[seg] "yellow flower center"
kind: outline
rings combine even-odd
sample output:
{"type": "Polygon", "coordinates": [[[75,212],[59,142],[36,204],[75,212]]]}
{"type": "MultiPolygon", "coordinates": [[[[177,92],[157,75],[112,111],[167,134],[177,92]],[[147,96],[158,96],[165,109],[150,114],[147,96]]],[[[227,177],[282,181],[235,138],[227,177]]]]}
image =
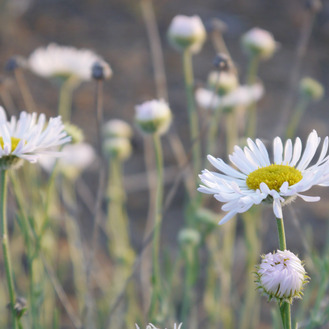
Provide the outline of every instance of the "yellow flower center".
{"type": "Polygon", "coordinates": [[[287,181],[290,187],[291,186],[299,182],[303,177],[300,171],[296,168],[285,165],[270,164],[269,166],[260,168],[250,173],[247,178],[246,183],[249,188],[255,190],[259,189],[261,183],[264,182],[268,186],[270,190],[275,190],[279,192],[281,187],[283,183],[287,181]]]}
{"type": "MultiPolygon", "coordinates": [[[[11,148],[11,152],[13,152],[16,148],[21,139],[15,137],[11,137],[11,143],[12,147],[11,148]]],[[[0,144],[3,149],[4,146],[4,142],[2,137],[0,137],[0,144]]]]}

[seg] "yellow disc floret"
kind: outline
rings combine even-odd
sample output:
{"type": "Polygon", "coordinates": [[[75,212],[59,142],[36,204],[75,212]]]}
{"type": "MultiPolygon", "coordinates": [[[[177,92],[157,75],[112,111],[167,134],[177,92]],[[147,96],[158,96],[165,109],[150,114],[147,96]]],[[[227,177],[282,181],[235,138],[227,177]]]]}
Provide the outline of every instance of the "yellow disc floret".
{"type": "MultiPolygon", "coordinates": [[[[15,137],[11,137],[11,152],[13,152],[16,148],[21,139],[15,137]]],[[[0,144],[3,150],[4,144],[4,142],[2,137],[0,137],[0,144]]]]}
{"type": "Polygon", "coordinates": [[[264,182],[268,186],[270,190],[275,190],[279,192],[281,187],[284,182],[288,182],[289,186],[291,186],[299,182],[303,177],[299,170],[290,166],[273,164],[266,167],[262,167],[250,173],[247,178],[246,183],[249,188],[255,190],[259,189],[261,183],[264,182]]]}

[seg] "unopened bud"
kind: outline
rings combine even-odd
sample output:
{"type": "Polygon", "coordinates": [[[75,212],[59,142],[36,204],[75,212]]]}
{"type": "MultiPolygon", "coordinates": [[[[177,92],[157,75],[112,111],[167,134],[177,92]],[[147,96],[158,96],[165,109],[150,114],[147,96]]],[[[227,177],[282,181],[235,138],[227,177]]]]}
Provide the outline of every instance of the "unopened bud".
{"type": "Polygon", "coordinates": [[[307,98],[313,101],[318,101],[322,99],[324,94],[324,89],[321,83],[311,78],[307,77],[303,78],[300,82],[300,93],[307,98]]]}

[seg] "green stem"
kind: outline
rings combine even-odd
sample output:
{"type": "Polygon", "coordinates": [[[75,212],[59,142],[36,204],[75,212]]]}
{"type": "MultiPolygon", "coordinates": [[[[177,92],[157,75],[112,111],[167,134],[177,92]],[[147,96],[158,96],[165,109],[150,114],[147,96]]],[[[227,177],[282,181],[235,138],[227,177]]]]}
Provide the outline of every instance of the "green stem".
{"type": "Polygon", "coordinates": [[[72,103],[72,95],[74,90],[77,86],[79,82],[76,77],[72,76],[62,83],[60,90],[59,101],[58,109],[58,113],[62,118],[63,122],[70,121],[71,117],[72,103]]]}
{"type": "Polygon", "coordinates": [[[288,138],[292,138],[295,136],[296,130],[305,111],[309,103],[309,101],[307,97],[301,97],[294,112],[291,120],[288,126],[286,132],[286,136],[288,140],[288,138]]]}
{"type": "Polygon", "coordinates": [[[154,133],[153,138],[156,159],[157,177],[156,199],[155,210],[154,230],[153,237],[152,262],[152,284],[153,288],[150,309],[150,320],[152,320],[155,314],[156,310],[156,306],[158,303],[159,297],[161,297],[160,275],[159,258],[159,254],[160,234],[162,218],[163,187],[163,159],[161,143],[159,135],[155,134],[154,133]]]}
{"type": "Polygon", "coordinates": [[[7,170],[1,170],[0,176],[1,180],[0,185],[0,194],[1,192],[0,201],[1,227],[3,255],[7,282],[10,300],[10,310],[12,315],[13,327],[16,329],[17,327],[17,320],[16,313],[14,309],[15,302],[16,298],[15,293],[13,279],[13,275],[10,257],[9,244],[8,238],[7,215],[6,205],[7,205],[7,170]]]}
{"type": "MultiPolygon", "coordinates": [[[[279,304],[282,321],[284,329],[291,329],[291,309],[290,304],[286,302],[281,302],[283,303],[279,304]]],[[[283,218],[276,218],[277,224],[278,233],[279,241],[279,246],[280,250],[284,251],[287,247],[286,244],[286,240],[284,226],[283,218]]]]}
{"type": "MultiPolygon", "coordinates": [[[[245,135],[251,138],[255,137],[255,136],[257,129],[257,108],[255,103],[253,103],[248,107],[247,111],[248,119],[247,134],[245,135]]],[[[247,75],[247,83],[248,85],[252,85],[256,82],[258,67],[259,62],[259,58],[256,56],[252,56],[249,61],[247,75]]]]}
{"type": "Polygon", "coordinates": [[[183,62],[184,76],[185,86],[188,108],[189,121],[191,142],[192,142],[193,166],[194,172],[195,186],[198,186],[197,179],[198,175],[201,169],[201,149],[199,137],[199,130],[198,115],[194,99],[194,79],[193,74],[192,55],[189,50],[185,50],[183,54],[183,62]]]}

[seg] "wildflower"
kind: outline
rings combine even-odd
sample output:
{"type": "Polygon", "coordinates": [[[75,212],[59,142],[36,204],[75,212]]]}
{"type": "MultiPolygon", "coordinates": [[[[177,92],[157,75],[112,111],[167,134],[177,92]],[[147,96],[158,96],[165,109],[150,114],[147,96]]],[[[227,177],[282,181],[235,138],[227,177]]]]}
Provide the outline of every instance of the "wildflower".
{"type": "Polygon", "coordinates": [[[193,53],[198,53],[201,49],[204,42],[206,38],[206,31],[204,26],[199,16],[191,16],[191,17],[180,15],[176,15],[173,19],[169,27],[168,32],[168,36],[169,40],[173,46],[175,48],[179,51],[183,51],[187,49],[193,53]]]}
{"type": "Polygon", "coordinates": [[[123,138],[131,138],[132,136],[132,130],[129,124],[122,120],[116,119],[114,119],[107,122],[103,125],[102,132],[104,138],[120,137],[123,138]]]}
{"type": "MultiPolygon", "coordinates": [[[[69,144],[64,146],[61,151],[61,155],[57,162],[58,169],[68,177],[73,179],[77,178],[80,173],[84,170],[91,166],[94,162],[96,158],[95,150],[90,144],[84,143],[78,143],[74,144],[69,144]]],[[[42,157],[39,162],[42,168],[51,173],[55,164],[55,159],[47,157],[42,157]]]]}
{"type": "Polygon", "coordinates": [[[60,154],[52,149],[57,146],[70,141],[70,137],[66,133],[60,117],[52,118],[46,124],[46,118],[44,114],[37,116],[37,113],[29,114],[25,112],[21,112],[19,119],[17,120],[15,116],[11,117],[10,121],[7,121],[5,110],[0,106],[0,169],[7,169],[12,166],[18,165],[20,159],[24,159],[34,164],[43,155],[57,156],[60,154]]]}
{"type": "Polygon", "coordinates": [[[251,56],[257,56],[262,59],[267,59],[271,57],[276,49],[276,43],[272,34],[265,30],[256,27],[245,33],[242,38],[242,44],[247,54],[251,56]]]}
{"type": "Polygon", "coordinates": [[[197,89],[195,95],[196,100],[199,106],[206,109],[215,110],[221,107],[226,108],[230,108],[242,105],[243,106],[248,106],[248,105],[258,101],[262,97],[264,93],[264,87],[259,83],[249,86],[247,85],[238,87],[229,93],[224,96],[220,96],[213,92],[207,89],[201,88],[197,89]]]}
{"type": "Polygon", "coordinates": [[[103,152],[106,157],[116,157],[123,161],[129,158],[132,152],[132,149],[131,144],[128,138],[118,137],[113,137],[115,138],[110,138],[106,139],[103,143],[103,152]]]}
{"type": "Polygon", "coordinates": [[[220,95],[225,95],[231,92],[238,87],[238,80],[236,74],[235,74],[231,71],[225,72],[224,70],[223,72],[219,71],[211,71],[208,77],[208,84],[211,89],[212,89],[220,95]]]}
{"type": "Polygon", "coordinates": [[[142,131],[149,134],[157,134],[161,135],[167,132],[169,128],[172,118],[171,111],[167,103],[163,100],[151,100],[144,103],[135,107],[136,113],[135,119],[142,131]]]}
{"type": "Polygon", "coordinates": [[[49,78],[61,78],[66,79],[73,76],[82,81],[87,81],[92,79],[92,70],[95,63],[101,63],[103,70],[103,74],[108,79],[112,74],[110,66],[99,56],[92,51],[87,49],[77,49],[73,47],[66,46],[62,46],[52,43],[45,47],[38,48],[28,57],[28,66],[32,72],[42,77],[49,78]]]}
{"type": "Polygon", "coordinates": [[[329,186],[329,157],[326,153],[328,149],[328,137],[325,138],[318,160],[310,166],[321,140],[314,129],[308,138],[303,155],[301,139],[297,138],[293,147],[292,142],[289,138],[284,147],[280,138],[276,137],[273,142],[274,162],[270,161],[268,152],[262,141],[258,139],[254,142],[249,137],[247,141],[248,145],[242,150],[239,146],[235,146],[233,154],[229,156],[230,160],[238,169],[232,168],[221,159],[208,155],[208,161],[222,173],[217,173],[204,170],[200,176],[202,183],[198,190],[203,193],[212,194],[219,201],[225,203],[221,209],[228,212],[220,222],[222,225],[238,213],[242,213],[248,210],[255,204],[259,204],[263,202],[273,204],[273,212],[277,218],[282,218],[282,206],[298,196],[308,202],[319,201],[319,197],[306,196],[301,194],[315,185],[329,186]]]}
{"type": "Polygon", "coordinates": [[[256,283],[257,287],[263,295],[267,296],[269,300],[275,299],[280,303],[284,301],[291,304],[294,298],[301,298],[303,293],[302,292],[304,286],[308,281],[308,277],[301,261],[295,254],[287,250],[282,251],[278,249],[276,253],[270,253],[263,255],[261,264],[257,266],[256,279],[256,283]]]}
{"type": "Polygon", "coordinates": [[[311,78],[307,77],[304,77],[300,82],[300,86],[299,86],[301,94],[308,99],[314,101],[318,101],[322,99],[324,94],[324,89],[322,85],[317,81],[311,78]]]}

